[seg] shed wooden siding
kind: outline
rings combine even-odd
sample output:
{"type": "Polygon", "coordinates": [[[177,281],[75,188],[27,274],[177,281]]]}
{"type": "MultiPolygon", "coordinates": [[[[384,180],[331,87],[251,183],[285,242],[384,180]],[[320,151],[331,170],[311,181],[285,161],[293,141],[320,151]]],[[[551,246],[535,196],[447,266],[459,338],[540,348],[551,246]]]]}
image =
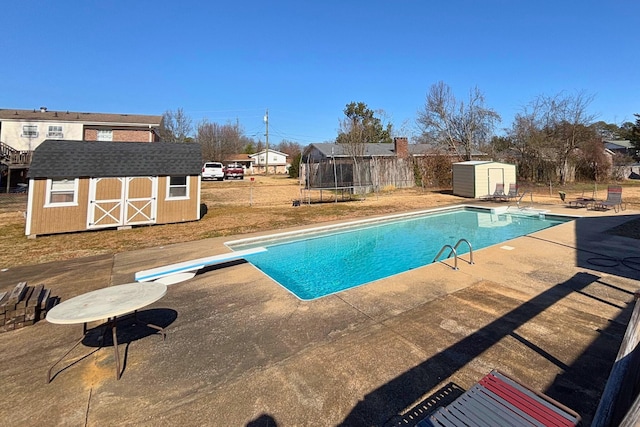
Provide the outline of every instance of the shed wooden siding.
{"type": "Polygon", "coordinates": [[[44,207],[46,203],[47,185],[47,179],[36,179],[31,181],[29,198],[32,198],[33,203],[30,203],[31,209],[27,218],[30,222],[29,235],[61,233],[68,232],[77,231],[86,229],[87,219],[87,209],[89,190],[89,179],[80,179],[78,185],[77,206],[44,207]]]}
{"type": "Polygon", "coordinates": [[[200,176],[189,176],[189,195],[188,199],[183,199],[167,200],[167,193],[168,177],[163,176],[158,178],[158,192],[157,215],[157,223],[171,223],[196,220],[200,219],[199,209],[200,209],[200,176]]]}

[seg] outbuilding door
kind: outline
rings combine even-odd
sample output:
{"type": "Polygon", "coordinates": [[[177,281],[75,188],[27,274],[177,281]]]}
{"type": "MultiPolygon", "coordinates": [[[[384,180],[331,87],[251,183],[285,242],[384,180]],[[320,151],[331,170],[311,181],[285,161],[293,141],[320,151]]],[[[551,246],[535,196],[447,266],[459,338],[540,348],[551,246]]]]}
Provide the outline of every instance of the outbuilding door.
{"type": "Polygon", "coordinates": [[[94,178],[90,179],[89,196],[88,229],[146,224],[152,224],[156,222],[157,202],[157,177],[119,177],[115,178],[94,178]]]}
{"type": "Polygon", "coordinates": [[[487,195],[493,195],[496,189],[496,184],[503,184],[503,186],[505,182],[504,169],[502,168],[488,168],[488,189],[487,195]]]}

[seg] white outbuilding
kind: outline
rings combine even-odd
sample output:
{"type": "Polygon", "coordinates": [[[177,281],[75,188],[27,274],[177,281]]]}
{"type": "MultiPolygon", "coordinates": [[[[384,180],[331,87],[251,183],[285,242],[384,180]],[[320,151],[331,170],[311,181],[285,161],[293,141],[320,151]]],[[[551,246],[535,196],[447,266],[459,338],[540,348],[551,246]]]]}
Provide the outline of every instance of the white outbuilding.
{"type": "Polygon", "coordinates": [[[504,184],[504,192],[508,191],[510,184],[516,184],[516,165],[490,161],[466,161],[464,162],[458,162],[453,164],[453,194],[458,196],[476,198],[482,198],[494,194],[496,188],[496,184],[504,184]]]}

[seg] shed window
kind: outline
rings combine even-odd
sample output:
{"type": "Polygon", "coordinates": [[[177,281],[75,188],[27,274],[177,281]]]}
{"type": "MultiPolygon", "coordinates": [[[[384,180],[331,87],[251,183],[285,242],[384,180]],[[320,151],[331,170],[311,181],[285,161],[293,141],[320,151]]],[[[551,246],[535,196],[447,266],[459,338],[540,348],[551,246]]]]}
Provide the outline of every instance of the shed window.
{"type": "Polygon", "coordinates": [[[168,188],[167,199],[187,199],[189,193],[188,189],[189,185],[189,181],[187,176],[169,176],[168,179],[168,188]]]}
{"type": "Polygon", "coordinates": [[[111,129],[98,129],[97,132],[97,140],[100,141],[113,141],[113,133],[111,129]]]}
{"type": "Polygon", "coordinates": [[[62,206],[77,205],[78,179],[47,179],[47,206],[62,206]]]}

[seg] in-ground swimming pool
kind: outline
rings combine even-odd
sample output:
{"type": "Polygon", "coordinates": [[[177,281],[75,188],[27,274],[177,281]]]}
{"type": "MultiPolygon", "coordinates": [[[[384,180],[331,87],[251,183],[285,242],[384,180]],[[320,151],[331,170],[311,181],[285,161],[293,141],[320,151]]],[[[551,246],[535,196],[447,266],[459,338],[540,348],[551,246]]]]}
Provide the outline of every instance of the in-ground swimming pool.
{"type": "MultiPolygon", "coordinates": [[[[338,292],[426,265],[431,263],[444,245],[454,245],[461,239],[467,239],[475,250],[503,242],[572,220],[566,217],[516,212],[495,213],[490,210],[466,207],[419,214],[401,215],[381,219],[360,221],[334,226],[293,233],[286,233],[225,243],[233,250],[241,250],[259,246],[266,247],[268,251],[245,257],[249,262],[301,299],[310,300],[338,292]]],[[[468,246],[464,243],[457,248],[458,255],[468,253],[468,246]]],[[[449,255],[446,250],[441,258],[449,255]]]]}

